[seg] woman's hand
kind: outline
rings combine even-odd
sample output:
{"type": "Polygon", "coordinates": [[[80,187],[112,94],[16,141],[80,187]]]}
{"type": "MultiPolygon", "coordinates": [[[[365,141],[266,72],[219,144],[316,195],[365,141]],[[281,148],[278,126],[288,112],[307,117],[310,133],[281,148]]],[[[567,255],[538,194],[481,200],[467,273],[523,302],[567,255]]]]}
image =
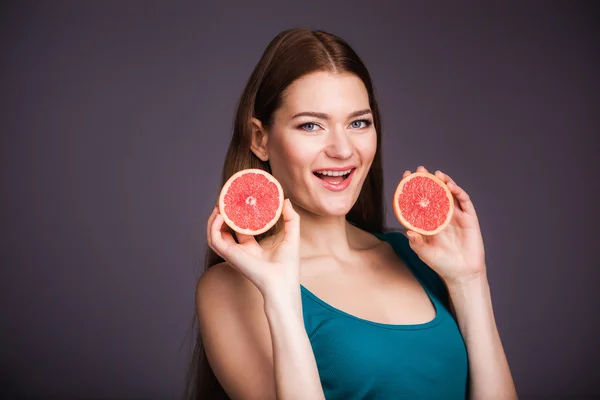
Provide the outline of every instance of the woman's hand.
{"type": "Polygon", "coordinates": [[[263,295],[282,295],[299,290],[300,285],[299,278],[299,248],[300,240],[299,231],[300,217],[294,210],[289,199],[285,199],[283,208],[284,226],[283,240],[267,248],[261,246],[256,240],[254,236],[235,233],[239,243],[236,243],[231,233],[227,232],[226,225],[216,205],[207,223],[207,236],[208,246],[230,265],[241,273],[255,285],[263,295]]]}
{"type": "MultiPolygon", "coordinates": [[[[485,272],[485,257],[483,241],[478,219],[473,205],[468,194],[461,188],[447,175],[437,170],[434,175],[441,179],[449,188],[453,196],[455,208],[452,219],[445,229],[433,236],[424,236],[412,231],[407,231],[410,241],[410,246],[420,259],[438,273],[447,284],[464,282],[482,276],[485,272]]],[[[416,172],[428,172],[424,167],[420,166],[416,172]]],[[[412,173],[408,170],[404,173],[403,178],[412,173]]]]}

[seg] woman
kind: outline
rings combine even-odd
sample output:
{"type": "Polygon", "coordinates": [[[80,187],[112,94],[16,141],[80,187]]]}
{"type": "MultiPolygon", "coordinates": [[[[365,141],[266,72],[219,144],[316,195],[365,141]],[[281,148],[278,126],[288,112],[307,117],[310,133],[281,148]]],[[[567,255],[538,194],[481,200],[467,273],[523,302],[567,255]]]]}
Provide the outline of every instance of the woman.
{"type": "Polygon", "coordinates": [[[199,335],[192,367],[202,364],[200,373],[192,368],[189,377],[193,382],[190,398],[274,399],[453,398],[516,398],[516,391],[496,327],[486,275],[484,249],[476,213],[467,193],[442,172],[435,172],[449,187],[455,197],[456,212],[449,226],[435,237],[425,238],[410,231],[405,235],[385,230],[381,152],[381,123],[369,73],[353,50],[340,38],[324,32],[297,29],[281,32],[268,46],[240,97],[234,128],[223,171],[223,182],[242,168],[263,168],[279,179],[286,197],[282,219],[269,233],[256,237],[235,234],[225,226],[216,206],[207,222],[208,268],[198,282],[196,294],[199,335]]]}

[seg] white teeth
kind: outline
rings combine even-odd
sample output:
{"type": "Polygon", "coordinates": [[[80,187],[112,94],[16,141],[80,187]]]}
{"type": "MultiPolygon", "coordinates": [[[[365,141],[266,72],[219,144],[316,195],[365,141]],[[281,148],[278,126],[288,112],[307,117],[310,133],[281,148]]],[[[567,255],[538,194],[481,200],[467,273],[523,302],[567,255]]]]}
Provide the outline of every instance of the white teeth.
{"type": "Polygon", "coordinates": [[[322,175],[333,176],[341,176],[349,174],[352,170],[353,169],[348,169],[350,170],[342,171],[334,171],[326,170],[318,171],[316,172],[322,175]]]}

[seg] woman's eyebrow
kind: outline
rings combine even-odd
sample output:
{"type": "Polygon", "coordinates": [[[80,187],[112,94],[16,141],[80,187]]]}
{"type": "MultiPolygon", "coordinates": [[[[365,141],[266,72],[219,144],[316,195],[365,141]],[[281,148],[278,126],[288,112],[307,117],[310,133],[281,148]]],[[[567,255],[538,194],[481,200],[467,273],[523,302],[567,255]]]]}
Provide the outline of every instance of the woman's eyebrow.
{"type": "MultiPolygon", "coordinates": [[[[329,120],[330,116],[324,113],[314,112],[309,111],[305,112],[301,112],[297,114],[296,114],[290,119],[294,119],[302,116],[306,116],[313,117],[325,120],[329,120]]],[[[352,118],[372,113],[370,109],[365,109],[361,110],[355,111],[349,114],[348,118],[352,118]]]]}

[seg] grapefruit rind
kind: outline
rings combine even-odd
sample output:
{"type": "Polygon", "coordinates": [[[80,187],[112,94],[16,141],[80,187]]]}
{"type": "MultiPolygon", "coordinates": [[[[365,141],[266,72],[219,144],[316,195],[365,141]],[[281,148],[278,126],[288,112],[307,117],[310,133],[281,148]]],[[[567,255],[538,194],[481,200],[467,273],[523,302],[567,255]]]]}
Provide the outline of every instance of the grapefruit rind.
{"type": "Polygon", "coordinates": [[[222,187],[219,197],[219,212],[223,218],[225,223],[233,230],[238,233],[253,236],[261,234],[272,228],[277,222],[282,214],[284,199],[283,190],[278,180],[266,171],[259,169],[243,169],[232,175],[222,187]],[[248,173],[255,173],[263,176],[277,187],[279,200],[279,204],[274,216],[268,223],[258,230],[246,229],[240,227],[228,217],[225,211],[225,197],[232,183],[238,178],[248,173]]]}
{"type": "Polygon", "coordinates": [[[399,222],[407,229],[418,233],[424,236],[432,236],[442,231],[448,225],[452,218],[454,211],[454,199],[452,193],[444,182],[433,174],[425,172],[414,172],[401,180],[397,186],[393,198],[393,207],[395,215],[399,222]],[[406,183],[412,179],[419,176],[431,179],[443,189],[449,202],[449,209],[445,221],[434,230],[427,230],[419,228],[413,225],[403,217],[398,200],[400,195],[403,193],[403,189],[406,183]]]}

